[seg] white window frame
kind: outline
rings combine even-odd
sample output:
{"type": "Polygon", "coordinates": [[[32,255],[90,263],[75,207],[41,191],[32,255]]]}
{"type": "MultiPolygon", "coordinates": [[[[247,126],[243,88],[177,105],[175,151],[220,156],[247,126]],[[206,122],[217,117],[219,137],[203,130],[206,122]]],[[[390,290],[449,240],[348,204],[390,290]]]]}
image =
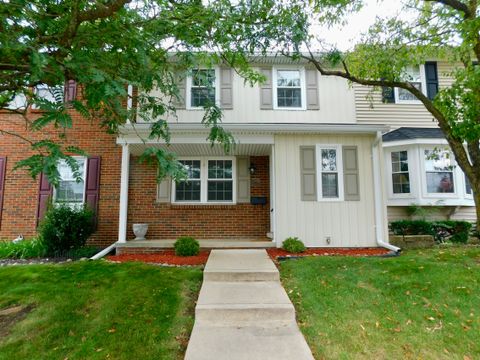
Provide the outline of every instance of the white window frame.
{"type": "MultiPolygon", "coordinates": [[[[396,149],[392,149],[388,151],[388,158],[386,159],[388,164],[389,184],[389,190],[391,197],[400,198],[409,198],[412,196],[414,188],[412,177],[412,166],[414,163],[412,160],[412,156],[411,151],[407,148],[400,148],[396,149]],[[392,153],[397,153],[400,152],[407,152],[407,159],[409,180],[410,192],[406,193],[395,193],[393,187],[393,176],[394,172],[393,170],[392,153]]],[[[400,173],[405,173],[403,172],[395,172],[395,174],[400,173]]]]}
{"type": "MultiPolygon", "coordinates": [[[[51,89],[57,88],[62,90],[63,98],[65,98],[65,87],[64,85],[60,85],[55,87],[52,87],[46,84],[39,84],[38,86],[37,84],[33,90],[36,95],[40,91],[46,90],[48,91],[47,96],[40,96],[40,98],[45,99],[50,102],[55,102],[55,100],[54,96],[51,92],[51,89]]],[[[41,109],[34,104],[32,104],[32,109],[35,110],[39,110],[41,109]]]]}
{"type": "MultiPolygon", "coordinates": [[[[191,106],[191,91],[193,82],[192,75],[193,74],[189,74],[186,79],[186,99],[185,97],[186,105],[186,110],[204,110],[204,107],[197,107],[191,106]]],[[[193,70],[215,70],[215,102],[218,107],[220,104],[220,72],[218,67],[211,68],[203,67],[198,67],[193,70]]]]}
{"type": "MultiPolygon", "coordinates": [[[[398,104],[421,104],[421,101],[417,99],[413,100],[401,100],[399,97],[399,90],[396,86],[394,89],[395,103],[398,104]]],[[[420,78],[421,85],[423,94],[427,95],[426,82],[425,65],[421,64],[417,66],[419,66],[420,78]]]]}
{"type": "Polygon", "coordinates": [[[283,66],[279,67],[272,67],[272,76],[273,110],[286,110],[293,111],[306,110],[306,85],[305,68],[296,66],[283,66]],[[300,77],[301,99],[301,107],[278,107],[278,92],[277,87],[278,71],[299,71],[300,77]]]}
{"type": "Polygon", "coordinates": [[[460,168],[461,175],[462,173],[463,183],[463,190],[464,196],[466,199],[470,199],[473,200],[473,188],[472,190],[471,188],[472,192],[470,194],[468,193],[466,188],[467,180],[466,174],[460,168]]]}
{"type": "MultiPolygon", "coordinates": [[[[87,170],[88,157],[77,156],[72,156],[72,158],[78,161],[78,160],[82,160],[84,161],[83,168],[83,182],[84,186],[83,197],[82,202],[57,202],[57,188],[53,186],[52,203],[57,206],[64,205],[71,207],[83,206],[85,204],[86,196],[86,192],[87,170]]],[[[64,159],[60,161],[64,162],[64,159]]]]}
{"type": "MultiPolygon", "coordinates": [[[[333,202],[344,201],[344,193],[343,170],[343,161],[342,146],[339,144],[316,144],[316,167],[317,189],[317,201],[322,202],[333,202]],[[337,158],[336,157],[337,163],[338,185],[338,198],[328,197],[323,197],[322,186],[322,164],[321,151],[325,149],[331,149],[336,150],[337,158]]],[[[331,173],[330,171],[325,173],[331,173]]]]}
{"type": "Polygon", "coordinates": [[[176,182],[172,180],[171,203],[177,205],[235,205],[237,202],[237,194],[236,187],[237,189],[236,157],[219,157],[200,156],[196,157],[179,157],[178,160],[200,160],[200,201],[176,201],[175,197],[176,189],[176,182]],[[232,161],[232,201],[208,201],[208,160],[228,160],[232,161]]]}
{"type": "MultiPolygon", "coordinates": [[[[454,182],[454,191],[450,193],[444,193],[438,192],[432,193],[428,192],[427,187],[427,175],[426,166],[425,151],[435,151],[435,147],[428,146],[426,147],[420,147],[420,166],[422,186],[423,198],[459,198],[459,186],[465,183],[459,177],[458,166],[455,159],[453,152],[449,149],[444,147],[440,150],[445,150],[450,152],[450,156],[452,169],[452,175],[454,182]]],[[[463,189],[462,193],[466,192],[463,189]]]]}

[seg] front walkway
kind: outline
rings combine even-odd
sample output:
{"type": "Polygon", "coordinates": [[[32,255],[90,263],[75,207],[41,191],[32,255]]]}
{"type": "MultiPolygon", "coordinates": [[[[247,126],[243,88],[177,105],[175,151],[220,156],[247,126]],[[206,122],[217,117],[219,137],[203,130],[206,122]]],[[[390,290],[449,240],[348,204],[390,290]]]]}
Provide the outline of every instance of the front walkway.
{"type": "Polygon", "coordinates": [[[212,250],[204,272],[204,280],[196,308],[195,323],[185,357],[186,360],[209,360],[213,359],[244,360],[293,359],[298,360],[313,359],[312,354],[296,323],[294,308],[279,280],[279,272],[264,250],[212,250]]]}

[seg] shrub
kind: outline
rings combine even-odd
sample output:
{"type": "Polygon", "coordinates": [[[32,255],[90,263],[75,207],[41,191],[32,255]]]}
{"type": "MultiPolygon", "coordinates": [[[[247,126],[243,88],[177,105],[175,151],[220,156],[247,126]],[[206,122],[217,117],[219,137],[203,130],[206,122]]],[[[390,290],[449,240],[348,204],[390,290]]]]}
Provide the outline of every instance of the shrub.
{"type": "Polygon", "coordinates": [[[78,208],[74,208],[64,205],[54,206],[49,208],[40,226],[39,232],[40,238],[46,249],[47,254],[51,256],[57,256],[73,249],[77,249],[85,245],[87,240],[94,231],[94,223],[93,212],[86,207],[78,208]]]}
{"type": "Polygon", "coordinates": [[[303,242],[296,237],[290,237],[283,241],[282,246],[283,249],[290,253],[300,253],[305,251],[305,246],[303,242]]]}
{"type": "Polygon", "coordinates": [[[396,235],[432,235],[437,242],[443,242],[447,239],[455,243],[466,243],[468,240],[470,231],[472,227],[471,223],[464,221],[453,221],[449,220],[432,222],[421,220],[403,220],[399,221],[390,222],[390,230],[396,235]]]}
{"type": "Polygon", "coordinates": [[[0,242],[0,258],[23,259],[42,257],[46,255],[46,250],[44,244],[38,239],[34,239],[28,240],[24,240],[18,243],[14,243],[10,241],[0,242]]]}
{"type": "Polygon", "coordinates": [[[200,248],[199,242],[192,237],[181,237],[176,240],[176,241],[174,245],[175,253],[178,256],[193,256],[198,255],[200,248]]]}
{"type": "Polygon", "coordinates": [[[396,235],[430,235],[434,236],[435,232],[432,223],[424,220],[402,220],[398,221],[394,221],[390,223],[390,230],[396,235]]]}

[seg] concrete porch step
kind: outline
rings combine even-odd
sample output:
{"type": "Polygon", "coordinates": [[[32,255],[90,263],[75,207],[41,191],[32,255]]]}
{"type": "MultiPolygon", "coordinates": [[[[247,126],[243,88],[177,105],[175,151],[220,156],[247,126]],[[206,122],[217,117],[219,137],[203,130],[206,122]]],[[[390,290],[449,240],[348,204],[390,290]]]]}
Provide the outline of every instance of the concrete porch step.
{"type": "Polygon", "coordinates": [[[295,310],[285,291],[278,281],[268,282],[219,282],[205,281],[202,287],[196,307],[196,319],[203,322],[209,322],[228,325],[243,323],[241,324],[251,323],[252,325],[261,321],[265,324],[271,322],[288,322],[295,321],[295,310]]]}
{"type": "Polygon", "coordinates": [[[224,282],[251,281],[279,281],[279,274],[278,270],[270,259],[265,250],[247,249],[242,250],[213,250],[210,254],[209,259],[204,270],[204,281],[220,281],[224,282]]]}

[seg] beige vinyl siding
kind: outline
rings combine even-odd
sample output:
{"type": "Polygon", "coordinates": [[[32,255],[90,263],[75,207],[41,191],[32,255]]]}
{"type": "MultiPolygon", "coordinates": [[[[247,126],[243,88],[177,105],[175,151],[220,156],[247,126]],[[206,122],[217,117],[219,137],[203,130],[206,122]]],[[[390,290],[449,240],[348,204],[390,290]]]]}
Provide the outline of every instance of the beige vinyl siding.
{"type": "MultiPolygon", "coordinates": [[[[355,98],[357,121],[359,123],[389,125],[393,127],[433,127],[437,126],[435,121],[433,121],[433,117],[425,108],[422,104],[394,104],[396,103],[386,104],[382,103],[382,98],[381,91],[371,91],[371,87],[354,84],[355,98]]],[[[448,74],[452,71],[453,66],[446,62],[438,62],[437,67],[439,79],[439,88],[451,86],[452,79],[448,74]]]]}
{"type": "MultiPolygon", "coordinates": [[[[472,222],[476,222],[476,218],[475,207],[469,206],[455,207],[447,206],[439,207],[437,211],[431,212],[427,217],[428,220],[459,220],[472,222]]],[[[402,206],[387,206],[388,220],[389,222],[394,221],[411,219],[411,217],[408,213],[408,207],[402,206]]]]}
{"type": "Polygon", "coordinates": [[[288,236],[298,236],[307,246],[320,247],[357,247],[376,246],[374,215],[374,193],[372,175],[371,148],[374,137],[365,135],[332,135],[275,135],[275,142],[275,238],[279,246],[288,236]],[[300,146],[309,146],[318,144],[336,144],[354,146],[358,146],[359,175],[360,201],[301,201],[300,152],[300,146]],[[325,240],[327,236],[331,237],[331,242],[328,246],[325,240]]]}
{"type": "MultiPolygon", "coordinates": [[[[355,123],[355,115],[354,92],[345,80],[334,77],[323,77],[318,74],[319,98],[319,110],[260,110],[260,90],[258,84],[252,87],[248,84],[245,84],[243,79],[237,74],[233,73],[233,110],[224,110],[224,123],[355,123]]],[[[168,119],[173,122],[194,123],[199,123],[202,119],[204,112],[203,110],[177,110],[178,118],[174,118],[168,119]]],[[[159,96],[159,93],[153,92],[152,95],[159,96]]]]}

